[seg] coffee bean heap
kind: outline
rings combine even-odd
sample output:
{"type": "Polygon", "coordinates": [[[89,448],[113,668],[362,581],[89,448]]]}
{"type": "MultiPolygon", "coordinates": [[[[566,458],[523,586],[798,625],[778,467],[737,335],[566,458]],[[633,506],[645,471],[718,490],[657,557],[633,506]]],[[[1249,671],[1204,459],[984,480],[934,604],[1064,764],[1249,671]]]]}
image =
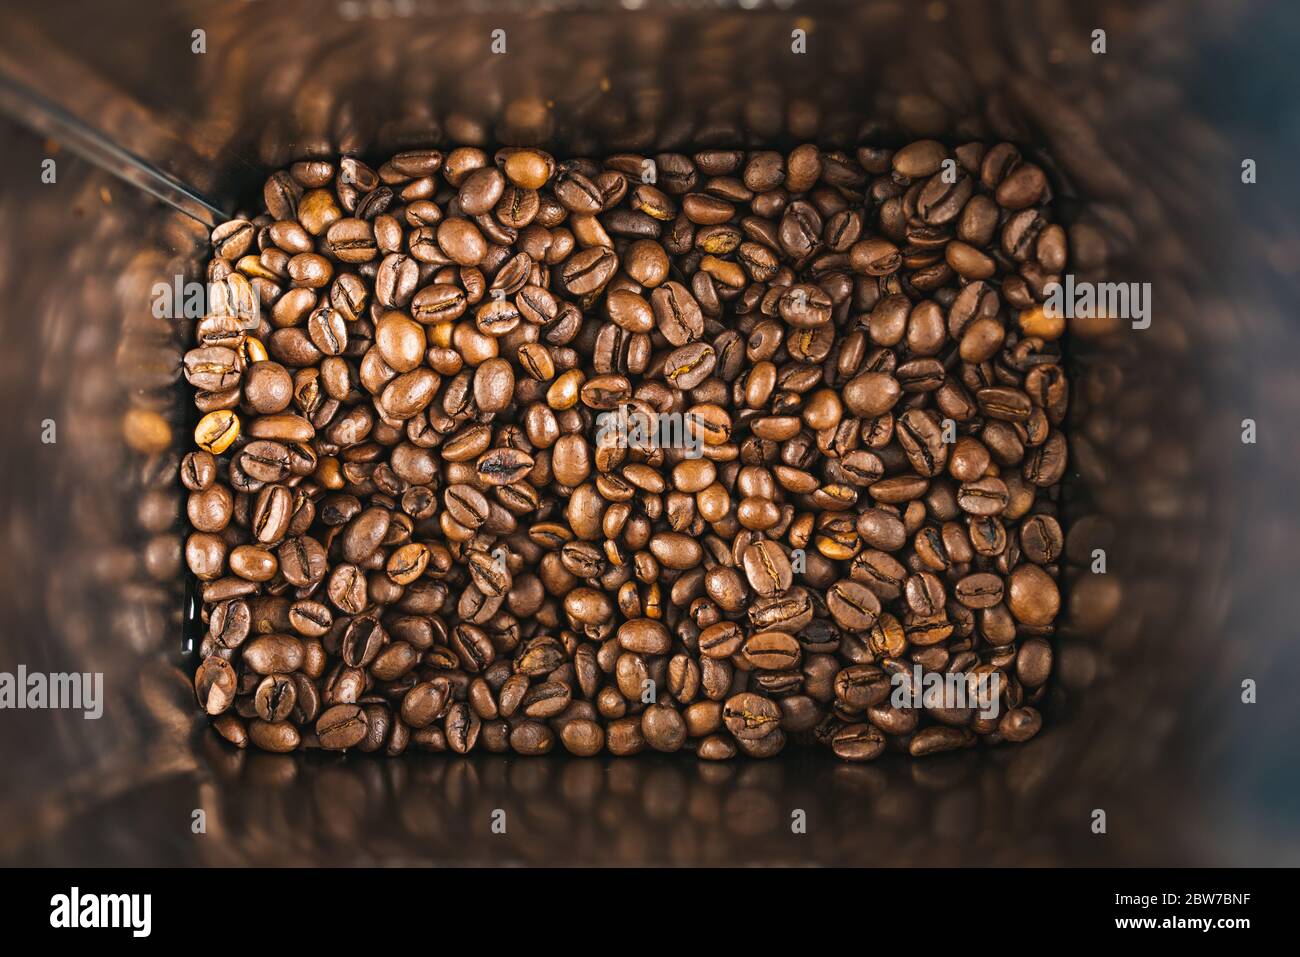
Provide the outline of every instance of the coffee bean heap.
{"type": "Polygon", "coordinates": [[[891,748],[917,755],[1034,736],[1050,672],[1063,532],[1057,518],[1068,388],[1058,345],[1064,322],[1044,313],[1045,286],[1060,279],[1068,251],[1045,174],[1010,144],[915,142],[900,149],[695,152],[559,162],[538,149],[410,151],[372,168],[355,158],[301,161],[265,182],[265,213],[214,230],[209,305],[183,367],[202,417],[182,469],[192,527],[184,554],[202,589],[205,634],[194,686],[218,733],[239,747],[454,751],[612,753],[691,750],[704,759],[775,755],[788,740],[829,746],[841,759],[868,760],[891,748]],[[971,702],[892,705],[893,677],[921,672],[1000,680],[996,717],[971,702]]]}

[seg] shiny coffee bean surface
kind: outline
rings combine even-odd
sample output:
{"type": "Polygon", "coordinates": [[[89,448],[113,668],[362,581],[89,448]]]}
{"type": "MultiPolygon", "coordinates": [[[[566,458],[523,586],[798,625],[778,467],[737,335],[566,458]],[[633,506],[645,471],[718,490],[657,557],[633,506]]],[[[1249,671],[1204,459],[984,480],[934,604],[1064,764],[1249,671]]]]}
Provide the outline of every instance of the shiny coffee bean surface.
{"type": "Polygon", "coordinates": [[[218,287],[181,367],[202,417],[180,471],[191,530],[182,553],[202,592],[205,633],[194,683],[197,702],[232,744],[269,750],[512,751],[522,755],[691,751],[702,760],[773,756],[788,744],[825,748],[847,762],[1029,740],[1039,731],[1053,668],[1064,536],[1058,505],[1070,450],[1062,430],[1071,392],[1061,359],[1062,323],[1043,321],[1045,287],[1060,278],[1070,257],[1046,173],[1010,145],[921,140],[896,149],[722,151],[561,159],[531,148],[408,151],[373,169],[354,158],[296,164],[266,181],[262,210],[215,229],[208,279],[218,287]],[[932,682],[950,689],[994,688],[984,699],[928,700],[919,691],[932,682]]]}

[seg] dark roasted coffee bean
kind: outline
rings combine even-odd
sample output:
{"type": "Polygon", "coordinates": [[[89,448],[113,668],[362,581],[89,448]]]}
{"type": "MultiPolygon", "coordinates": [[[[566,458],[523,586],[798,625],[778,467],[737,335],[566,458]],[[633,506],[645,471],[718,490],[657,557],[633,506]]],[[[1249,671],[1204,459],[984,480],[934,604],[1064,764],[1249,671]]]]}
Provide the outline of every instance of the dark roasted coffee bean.
{"type": "Polygon", "coordinates": [[[665,360],[664,378],[675,387],[683,391],[688,391],[700,385],[715,370],[717,357],[713,346],[703,342],[694,342],[681,347],[670,354],[665,360]]]}
{"type": "Polygon", "coordinates": [[[458,702],[449,708],[444,719],[444,731],[450,749],[459,754],[466,754],[475,748],[482,726],[481,718],[464,702],[458,702]]]}
{"type": "Polygon", "coordinates": [[[751,587],[758,594],[765,597],[772,597],[785,591],[791,586],[793,579],[790,562],[785,553],[775,541],[763,540],[750,545],[745,551],[743,561],[746,577],[751,587]]]}
{"type": "Polygon", "coordinates": [[[752,693],[741,693],[728,699],[723,706],[723,720],[728,730],[738,740],[757,740],[778,730],[781,717],[780,709],[771,699],[752,693]]]}
{"type": "Polygon", "coordinates": [[[400,707],[402,721],[413,728],[423,728],[428,726],[444,714],[450,698],[451,690],[450,685],[444,677],[415,685],[403,696],[400,707]]]}
{"type": "Polygon", "coordinates": [[[1020,526],[1020,540],[1022,551],[1025,557],[1036,564],[1045,565],[1051,564],[1059,558],[1064,547],[1064,537],[1060,526],[1056,519],[1048,515],[1033,515],[1026,518],[1020,526]]]}
{"type": "Polygon", "coordinates": [[[196,672],[194,683],[200,707],[210,715],[218,715],[227,710],[234,702],[238,684],[238,678],[235,670],[230,663],[221,657],[212,656],[205,659],[196,672]]]}
{"type": "Polygon", "coordinates": [[[869,630],[874,625],[881,608],[879,598],[864,584],[851,580],[842,580],[831,586],[826,593],[826,602],[832,616],[840,626],[851,631],[863,632],[869,630]]]}
{"type": "Polygon", "coordinates": [[[333,750],[342,750],[359,745],[366,736],[368,728],[367,714],[365,710],[356,704],[341,704],[330,708],[323,712],[315,722],[316,735],[322,747],[333,750]]]}
{"type": "Polygon", "coordinates": [[[259,719],[251,722],[248,729],[249,737],[258,748],[269,752],[286,753],[295,750],[301,743],[301,735],[297,727],[289,721],[268,723],[259,719]]]}
{"type": "Polygon", "coordinates": [[[755,669],[762,671],[779,671],[796,667],[799,663],[801,654],[799,643],[793,635],[780,631],[754,633],[742,644],[741,655],[755,669]]]}
{"type": "Polygon", "coordinates": [[[255,693],[255,706],[258,717],[267,722],[273,722],[285,720],[291,715],[296,703],[296,688],[290,677],[285,675],[269,675],[262,680],[255,693]]]}
{"type": "Polygon", "coordinates": [[[255,673],[264,675],[282,673],[291,673],[303,665],[305,650],[302,641],[292,636],[281,634],[272,634],[258,637],[245,643],[242,649],[242,662],[255,673]]]}
{"type": "MultiPolygon", "coordinates": [[[[372,167],[353,157],[300,161],[263,184],[263,214],[226,222],[211,233],[213,298],[179,366],[201,414],[193,450],[169,467],[185,488],[190,535],[144,556],[150,570],[181,562],[199,580],[206,624],[195,691],[226,741],[278,751],[307,747],[545,754],[558,742],[573,755],[689,750],[706,760],[769,756],[805,737],[846,760],[872,760],[890,746],[919,755],[1036,735],[1049,697],[1065,535],[1059,517],[1070,393],[1059,341],[1067,329],[1041,302],[1069,264],[1095,271],[1109,258],[1083,224],[1068,232],[1053,221],[1051,164],[1009,145],[922,140],[894,148],[709,150],[559,161],[536,148],[411,150],[372,167]],[[1003,674],[1003,715],[990,719],[956,703],[897,709],[887,701],[892,677],[916,665],[928,672],[1003,674]]],[[[133,445],[163,447],[166,429],[141,414],[126,422],[133,445]]],[[[157,496],[138,509],[148,533],[164,536],[174,509],[157,496]]]]}
{"type": "Polygon", "coordinates": [[[831,748],[838,757],[851,761],[871,761],[884,752],[886,745],[885,735],[871,723],[848,724],[836,732],[831,739],[831,748]]]}
{"type": "Polygon", "coordinates": [[[1007,590],[1007,605],[1016,620],[1026,625],[1039,626],[1049,625],[1055,618],[1060,606],[1060,596],[1058,586],[1052,577],[1039,566],[1031,564],[1021,564],[1009,576],[1007,590]]]}

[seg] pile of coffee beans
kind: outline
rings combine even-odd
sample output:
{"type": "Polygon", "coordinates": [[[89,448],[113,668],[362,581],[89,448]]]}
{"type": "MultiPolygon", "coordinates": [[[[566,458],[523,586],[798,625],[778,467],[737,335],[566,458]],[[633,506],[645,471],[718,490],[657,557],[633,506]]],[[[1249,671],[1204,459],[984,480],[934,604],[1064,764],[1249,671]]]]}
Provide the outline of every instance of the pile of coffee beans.
{"type": "Polygon", "coordinates": [[[183,365],[201,417],[182,469],[192,527],[184,556],[201,589],[205,631],[195,683],[199,703],[224,739],[273,751],[325,749],[599,753],[691,750],[704,759],[775,755],[790,739],[866,761],[889,749],[920,755],[1035,736],[1052,666],[1062,529],[1057,517],[1068,390],[1059,347],[1065,324],[1040,306],[1067,264],[1066,232],[1051,220],[1051,188],[1043,169],[1010,145],[924,141],[893,149],[696,152],[560,161],[535,148],[411,150],[370,166],[356,158],[300,161],[264,183],[265,213],[224,223],[213,232],[208,306],[183,365]],[[997,683],[995,714],[969,700],[899,707],[892,692],[933,674],[997,683]]]}

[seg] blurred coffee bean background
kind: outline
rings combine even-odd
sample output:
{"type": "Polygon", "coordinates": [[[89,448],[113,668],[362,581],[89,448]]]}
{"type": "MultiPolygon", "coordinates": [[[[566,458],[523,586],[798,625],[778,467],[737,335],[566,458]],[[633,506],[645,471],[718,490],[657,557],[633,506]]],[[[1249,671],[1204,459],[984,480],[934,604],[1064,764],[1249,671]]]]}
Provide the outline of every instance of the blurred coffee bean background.
{"type": "Polygon", "coordinates": [[[0,40],[0,338],[0,562],[0,670],[104,672],[104,717],[86,721],[78,711],[1,711],[0,862],[19,864],[621,863],[1028,864],[1293,864],[1300,862],[1295,736],[1300,727],[1300,657],[1293,572],[1300,555],[1296,290],[1300,267],[1294,158],[1300,145],[1294,59],[1300,10],[1267,2],[807,2],[435,3],[422,0],[131,3],[55,0],[8,10],[0,40]],[[1047,728],[1027,746],[850,767],[821,752],[706,766],[687,756],[590,759],[409,755],[400,760],[237,752],[217,740],[195,709],[182,633],[182,497],[174,475],[188,427],[179,361],[189,329],[151,314],[153,284],[202,276],[211,224],[252,204],[267,173],[296,159],[456,144],[544,146],[558,156],[814,142],[829,149],[921,138],[1010,140],[1050,171],[1081,279],[1152,283],[1151,328],[1106,321],[1072,326],[1066,601],[1047,728]],[[807,834],[791,833],[793,811],[807,812],[807,834]],[[492,31],[505,30],[507,53],[491,53],[492,31]],[[1106,550],[1107,573],[1092,573],[1094,548],[1106,550]],[[1243,160],[1257,163],[1258,183],[1242,183],[1243,160]],[[191,833],[192,811],[202,808],[208,833],[191,833]],[[793,30],[805,31],[808,53],[791,52],[793,30]],[[1258,683],[1258,703],[1241,702],[1246,679],[1258,683]],[[56,160],[57,182],[41,182],[44,159],[56,160]],[[490,831],[496,809],[507,812],[506,834],[490,831]],[[1257,442],[1242,443],[1243,419],[1255,421],[1257,442]],[[1094,810],[1106,811],[1106,834],[1092,833],[1094,810]],[[1093,53],[1094,30],[1105,30],[1106,53],[1093,53]]]}

